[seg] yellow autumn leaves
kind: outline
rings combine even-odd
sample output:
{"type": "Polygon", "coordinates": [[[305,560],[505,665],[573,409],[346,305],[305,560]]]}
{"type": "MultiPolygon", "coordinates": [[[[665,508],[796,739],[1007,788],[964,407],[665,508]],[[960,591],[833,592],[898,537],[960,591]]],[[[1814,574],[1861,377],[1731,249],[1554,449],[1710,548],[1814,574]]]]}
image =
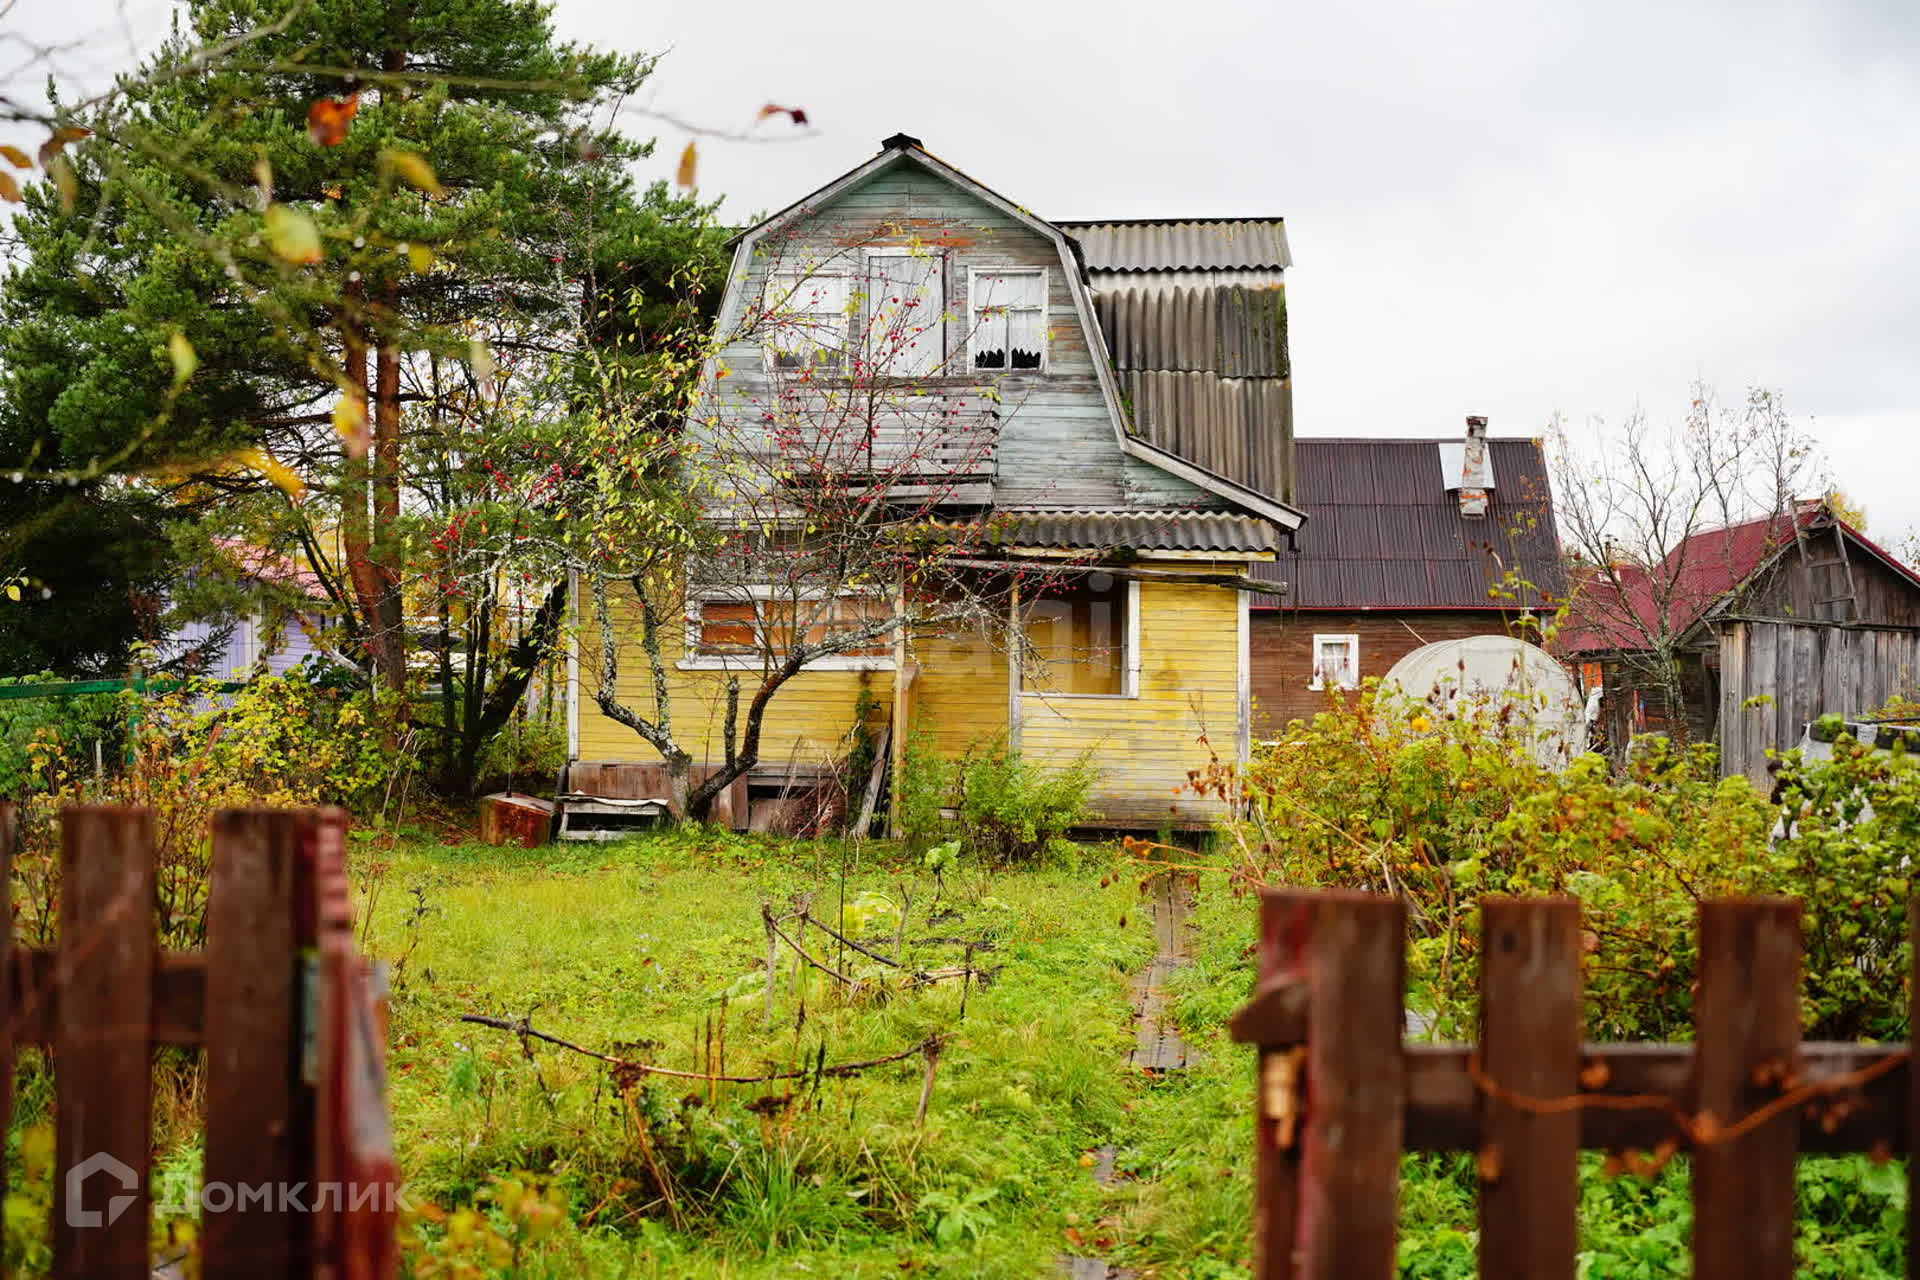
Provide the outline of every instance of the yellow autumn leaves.
{"type": "MultiPolygon", "coordinates": [[[[268,247],[280,259],[293,265],[311,265],[322,261],[323,253],[320,232],[310,215],[293,206],[273,202],[266,208],[264,234],[268,247]]],[[[383,174],[392,174],[430,196],[444,196],[445,190],[425,155],[413,151],[389,150],[381,153],[379,164],[383,174]]],[[[435,260],[432,251],[424,246],[408,245],[405,250],[410,266],[416,271],[426,271],[435,260]]]]}

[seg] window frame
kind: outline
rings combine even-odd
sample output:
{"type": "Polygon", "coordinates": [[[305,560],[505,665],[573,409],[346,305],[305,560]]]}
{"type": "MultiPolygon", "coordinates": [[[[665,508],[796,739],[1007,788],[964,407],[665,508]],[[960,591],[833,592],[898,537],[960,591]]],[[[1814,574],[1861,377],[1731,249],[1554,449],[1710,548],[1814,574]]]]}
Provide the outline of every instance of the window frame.
{"type": "MultiPolygon", "coordinates": [[[[764,602],[789,599],[820,600],[827,598],[876,600],[891,606],[891,600],[878,594],[848,590],[807,592],[796,597],[789,591],[769,586],[730,588],[724,594],[689,593],[684,613],[683,653],[674,665],[681,671],[761,670],[766,655],[761,651],[730,653],[705,651],[700,640],[704,622],[702,612],[708,604],[736,605],[749,602],[755,605],[754,627],[758,628],[765,623],[759,607],[764,602]]],[[[889,671],[897,669],[892,637],[877,638],[876,643],[888,644],[888,654],[834,654],[810,659],[801,666],[802,671],[889,671]]]]}
{"type": "Polygon", "coordinates": [[[873,376],[884,378],[921,379],[950,375],[947,326],[949,275],[946,250],[930,250],[917,246],[872,246],[865,250],[863,259],[862,296],[864,305],[860,309],[862,325],[862,357],[867,360],[873,376]],[[932,330],[937,334],[937,355],[930,368],[924,371],[880,370],[874,365],[874,308],[871,287],[874,260],[887,258],[923,258],[933,264],[940,291],[939,305],[932,330]]]}
{"type": "Polygon", "coordinates": [[[1322,680],[1320,656],[1322,642],[1344,643],[1350,647],[1352,663],[1352,678],[1350,682],[1337,682],[1332,687],[1344,690],[1358,689],[1361,678],[1361,651],[1358,633],[1349,632],[1345,633],[1312,633],[1310,654],[1310,679],[1307,687],[1311,690],[1319,691],[1330,687],[1322,680]]]}
{"type": "Polygon", "coordinates": [[[990,374],[1044,375],[1051,372],[1050,309],[1050,268],[1044,265],[981,266],[969,264],[967,307],[968,338],[967,369],[971,375],[990,374]],[[1040,301],[1037,308],[1040,343],[1040,364],[1033,369],[1011,367],[1011,343],[1008,344],[1008,366],[996,368],[983,368],[977,364],[982,328],[976,298],[978,294],[978,278],[983,275],[1005,276],[1014,274],[1037,275],[1040,282],[1040,301]]]}
{"type": "MultiPolygon", "coordinates": [[[[796,294],[809,280],[831,280],[840,282],[841,302],[838,311],[841,342],[837,361],[831,364],[814,363],[789,366],[779,364],[772,331],[768,332],[761,342],[764,368],[769,376],[811,374],[818,377],[843,378],[849,376],[852,353],[850,349],[853,334],[852,273],[848,271],[803,271],[783,270],[776,268],[767,270],[762,281],[760,307],[762,317],[774,314],[769,308],[769,294],[775,290],[775,281],[784,278],[793,280],[796,294]]],[[[807,308],[796,313],[809,317],[834,315],[830,311],[807,308]]],[[[814,349],[823,350],[817,343],[814,349]]]]}
{"type": "MultiPolygon", "coordinates": [[[[1138,700],[1140,696],[1141,649],[1140,644],[1140,582],[1136,579],[1124,579],[1125,586],[1122,691],[1117,693],[1081,693],[1047,690],[1030,690],[1025,687],[1027,664],[1024,657],[1012,674],[1019,697],[1043,700],[1081,700],[1104,701],[1138,700]]],[[[1021,643],[1024,656],[1026,619],[1023,611],[1021,643]]]]}

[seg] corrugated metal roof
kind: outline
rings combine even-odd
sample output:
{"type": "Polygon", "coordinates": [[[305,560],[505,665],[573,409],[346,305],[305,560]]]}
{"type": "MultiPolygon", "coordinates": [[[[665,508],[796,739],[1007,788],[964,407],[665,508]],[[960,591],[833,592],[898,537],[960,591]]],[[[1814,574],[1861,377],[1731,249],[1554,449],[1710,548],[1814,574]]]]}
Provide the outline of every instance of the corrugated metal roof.
{"type": "Polygon", "coordinates": [[[1292,264],[1282,219],[1244,219],[1145,220],[1054,224],[1079,241],[1088,271],[1150,271],[1154,270],[1264,268],[1282,270],[1292,264]]]}
{"type": "Polygon", "coordinates": [[[1282,290],[1232,286],[1223,288],[1113,289],[1098,294],[1095,307],[1118,370],[1207,371],[1234,378],[1287,378],[1286,302],[1282,290]]]}
{"type": "Polygon", "coordinates": [[[1259,492],[1287,500],[1293,487],[1286,444],[1291,428],[1291,397],[1289,384],[1278,378],[1223,378],[1211,372],[1121,370],[1118,378],[1131,409],[1135,433],[1145,440],[1259,492]]]}
{"type": "Polygon", "coordinates": [[[1001,547],[1019,546],[1055,549],[1116,549],[1241,553],[1275,551],[1279,537],[1273,525],[1262,519],[1231,514],[1193,511],[1036,510],[1000,513],[984,526],[971,526],[986,545],[1001,547]]]}
{"type": "Polygon", "coordinates": [[[1252,567],[1252,576],[1290,584],[1290,598],[1259,597],[1255,606],[1336,609],[1374,608],[1433,609],[1513,607],[1512,601],[1494,601],[1488,594],[1510,568],[1538,590],[1522,598],[1523,605],[1564,597],[1566,588],[1543,453],[1537,440],[1495,439],[1487,441],[1498,479],[1485,517],[1461,517],[1456,495],[1445,490],[1437,455],[1438,439],[1308,439],[1295,440],[1296,504],[1308,514],[1308,522],[1296,536],[1297,554],[1252,567]]]}

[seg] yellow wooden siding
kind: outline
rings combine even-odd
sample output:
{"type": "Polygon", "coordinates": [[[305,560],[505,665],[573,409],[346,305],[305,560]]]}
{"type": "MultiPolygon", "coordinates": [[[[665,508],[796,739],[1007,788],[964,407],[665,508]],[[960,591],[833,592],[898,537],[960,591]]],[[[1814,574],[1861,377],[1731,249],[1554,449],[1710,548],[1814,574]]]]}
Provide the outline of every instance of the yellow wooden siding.
{"type": "Polygon", "coordinates": [[[971,747],[1004,736],[1008,727],[1009,677],[1004,640],[965,635],[950,637],[916,637],[911,650],[919,669],[912,686],[912,728],[930,738],[936,751],[945,756],[958,756],[971,747]]]}
{"type": "MultiPolygon", "coordinates": [[[[1095,792],[1097,817],[1149,826],[1208,821],[1220,815],[1220,805],[1186,791],[1189,770],[1205,767],[1211,749],[1228,762],[1236,755],[1239,685],[1237,592],[1219,587],[1146,582],[1139,587],[1140,657],[1137,698],[1062,698],[1023,694],[1020,744],[1026,758],[1059,764],[1091,749],[1101,776],[1095,792]]],[[[1004,645],[972,637],[918,637],[909,650],[918,670],[909,698],[911,727],[927,734],[940,754],[953,757],[1007,732],[1009,674],[1004,645]]],[[[893,671],[804,671],[775,694],[766,717],[760,756],[764,766],[825,763],[844,754],[862,687],[874,696],[876,728],[892,708],[893,671]]],[[[676,734],[698,761],[721,760],[725,672],[671,670],[676,734]]],[[[579,758],[588,761],[647,760],[654,752],[632,730],[602,715],[594,701],[596,628],[582,636],[579,758]]],[[[650,677],[630,605],[616,604],[629,642],[623,652],[619,684],[623,701],[642,712],[651,706],[650,677]]],[[[679,655],[684,640],[677,632],[663,638],[671,660],[679,655]]]]}
{"type": "Polygon", "coordinates": [[[1091,747],[1101,778],[1096,790],[1097,808],[1106,820],[1144,823],[1204,821],[1218,816],[1221,807],[1186,790],[1189,771],[1207,765],[1210,745],[1199,741],[1204,732],[1213,751],[1230,763],[1236,756],[1239,700],[1238,594],[1227,588],[1146,582],[1139,587],[1140,671],[1136,698],[1064,698],[1022,695],[1021,753],[1031,760],[1065,762],[1091,747]]]}
{"type": "MultiPolygon", "coordinates": [[[[802,671],[772,697],[763,724],[760,758],[763,768],[791,763],[822,764],[844,755],[861,688],[869,688],[884,718],[891,703],[894,674],[890,671],[802,671]]],[[[721,761],[725,754],[723,733],[727,674],[723,671],[685,671],[669,666],[675,735],[697,761],[721,761]]],[[[581,639],[579,759],[592,762],[652,760],[657,754],[635,731],[602,714],[593,696],[598,687],[598,628],[587,626],[581,639]]],[[[622,635],[629,637],[622,650],[618,684],[622,702],[644,716],[652,710],[651,677],[646,655],[640,645],[637,612],[629,598],[615,597],[613,606],[622,635]]],[[[675,628],[663,629],[662,644],[670,665],[684,653],[684,636],[675,628]]],[[[757,672],[742,672],[741,717],[757,682],[757,672]]]]}

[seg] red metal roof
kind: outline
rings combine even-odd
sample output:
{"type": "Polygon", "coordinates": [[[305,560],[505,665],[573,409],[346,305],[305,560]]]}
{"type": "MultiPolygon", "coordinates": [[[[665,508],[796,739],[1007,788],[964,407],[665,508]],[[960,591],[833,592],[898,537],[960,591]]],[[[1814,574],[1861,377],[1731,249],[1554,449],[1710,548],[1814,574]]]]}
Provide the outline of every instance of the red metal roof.
{"type": "Polygon", "coordinates": [[[1803,503],[1792,515],[1778,514],[1703,531],[1683,540],[1653,569],[1623,564],[1607,575],[1593,565],[1575,571],[1576,602],[1572,617],[1559,634],[1558,647],[1570,653],[1645,649],[1647,633],[1656,631],[1664,609],[1668,636],[1691,628],[1721,599],[1737,588],[1794,539],[1796,529],[1806,529],[1817,520],[1832,519],[1852,540],[1920,588],[1920,575],[1875,544],[1850,524],[1826,511],[1820,502],[1803,503]],[[1626,609],[1617,602],[1624,592],[1628,599],[1626,609]]]}

